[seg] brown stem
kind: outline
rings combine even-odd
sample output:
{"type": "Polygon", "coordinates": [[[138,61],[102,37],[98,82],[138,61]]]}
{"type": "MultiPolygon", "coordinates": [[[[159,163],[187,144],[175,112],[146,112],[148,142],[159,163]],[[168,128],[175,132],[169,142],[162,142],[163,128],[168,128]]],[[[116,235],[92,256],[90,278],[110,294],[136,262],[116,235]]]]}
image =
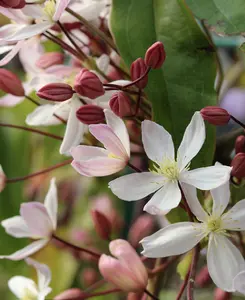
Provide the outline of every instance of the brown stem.
{"type": "Polygon", "coordinates": [[[173,257],[166,262],[159,266],[153,269],[148,271],[149,275],[152,276],[156,275],[156,274],[165,270],[174,262],[178,259],[179,256],[175,256],[173,257]]]}
{"type": "Polygon", "coordinates": [[[178,185],[180,189],[182,197],[182,200],[186,211],[187,211],[190,221],[193,222],[194,220],[194,216],[190,209],[185,196],[182,188],[180,183],[178,181],[178,185]]]}
{"type": "Polygon", "coordinates": [[[194,286],[196,271],[199,254],[199,249],[200,251],[199,243],[194,249],[194,253],[192,259],[189,275],[187,287],[187,298],[188,300],[192,300],[194,299],[193,296],[194,286]]]}
{"type": "Polygon", "coordinates": [[[137,101],[136,105],[135,114],[134,112],[133,117],[136,117],[138,114],[140,108],[141,100],[142,91],[143,90],[139,89],[137,101]]]}
{"type": "Polygon", "coordinates": [[[140,173],[143,171],[141,170],[129,162],[128,161],[128,166],[137,172],[140,173]]]}
{"type": "Polygon", "coordinates": [[[40,106],[40,103],[39,103],[35,100],[27,95],[25,95],[25,98],[29,100],[33,103],[38,106],[40,106]]]}
{"type": "Polygon", "coordinates": [[[146,289],[143,291],[150,297],[155,300],[159,300],[159,298],[155,296],[150,292],[146,289]]]}
{"type": "Polygon", "coordinates": [[[188,272],[185,277],[184,282],[182,284],[178,294],[176,298],[176,300],[180,300],[183,294],[183,292],[184,292],[187,285],[190,272],[190,267],[188,271],[188,272]]]}
{"type": "Polygon", "coordinates": [[[141,75],[143,76],[141,76],[137,79],[130,83],[124,86],[123,88],[127,88],[132,86],[139,82],[140,81],[148,74],[151,69],[151,67],[147,67],[146,71],[144,71],[146,72],[141,75]]]}
{"type": "Polygon", "coordinates": [[[233,116],[231,115],[230,114],[230,118],[238,124],[245,129],[245,124],[244,124],[233,116]]]}

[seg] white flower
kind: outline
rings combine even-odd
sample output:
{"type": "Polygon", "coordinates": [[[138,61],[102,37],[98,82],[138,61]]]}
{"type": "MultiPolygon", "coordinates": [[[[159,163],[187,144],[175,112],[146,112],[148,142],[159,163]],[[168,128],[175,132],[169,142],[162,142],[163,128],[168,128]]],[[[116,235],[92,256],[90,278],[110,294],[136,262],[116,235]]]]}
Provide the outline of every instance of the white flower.
{"type": "Polygon", "coordinates": [[[235,291],[237,291],[242,294],[245,295],[245,270],[241,271],[243,272],[238,273],[235,277],[233,281],[233,286],[235,291]]]}
{"type": "Polygon", "coordinates": [[[37,284],[32,280],[28,278],[21,276],[15,276],[11,278],[8,282],[8,284],[9,288],[14,295],[20,299],[26,299],[26,300],[30,299],[40,300],[44,300],[45,298],[52,290],[49,286],[51,279],[51,272],[47,265],[41,264],[36,261],[32,259],[28,258],[29,259],[26,259],[27,264],[31,265],[36,269],[37,273],[38,280],[38,284],[37,284]]]}
{"type": "Polygon", "coordinates": [[[229,179],[231,168],[226,166],[214,166],[192,170],[188,170],[191,161],[197,154],[200,150],[205,140],[205,127],[204,122],[199,112],[195,112],[190,123],[187,127],[177,153],[177,159],[175,160],[174,146],[171,135],[162,127],[151,121],[146,120],[142,122],[142,138],[145,151],[149,159],[155,163],[150,172],[135,173],[121,177],[110,182],[109,185],[113,193],[121,199],[128,201],[132,201],[141,199],[155,192],[156,192],[147,204],[145,205],[144,210],[151,214],[162,214],[178,206],[181,199],[181,193],[178,183],[187,183],[203,190],[207,190],[215,188],[225,183],[229,179]]]}
{"type": "Polygon", "coordinates": [[[170,225],[145,238],[141,242],[144,249],[143,254],[148,257],[165,257],[182,254],[190,250],[204,238],[208,236],[209,240],[207,252],[207,264],[210,276],[218,287],[229,292],[235,291],[233,284],[233,279],[237,274],[245,269],[245,262],[240,252],[228,238],[227,230],[240,231],[245,229],[245,200],[241,200],[230,209],[227,213],[223,213],[227,206],[230,198],[229,182],[211,191],[213,199],[213,208],[210,216],[204,211],[197,198],[196,189],[189,185],[183,185],[185,195],[188,203],[191,210],[201,223],[186,222],[182,222],[170,225]]]}
{"type": "Polygon", "coordinates": [[[45,199],[44,204],[37,202],[31,202],[22,204],[20,211],[20,216],[16,216],[5,220],[0,223],[5,229],[7,233],[14,237],[19,238],[27,237],[35,240],[34,242],[22,249],[10,255],[0,256],[1,259],[5,258],[12,260],[21,260],[29,256],[38,251],[45,246],[46,246],[52,237],[53,232],[56,230],[57,222],[57,208],[58,204],[57,197],[57,190],[54,177],[50,182],[50,187],[45,199]]]}

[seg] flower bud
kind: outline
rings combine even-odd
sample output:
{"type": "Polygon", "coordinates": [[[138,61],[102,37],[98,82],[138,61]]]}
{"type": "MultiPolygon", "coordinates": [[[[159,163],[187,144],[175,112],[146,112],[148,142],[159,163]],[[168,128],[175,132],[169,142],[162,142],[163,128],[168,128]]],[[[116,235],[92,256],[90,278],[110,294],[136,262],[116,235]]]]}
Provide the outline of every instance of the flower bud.
{"type": "Polygon", "coordinates": [[[245,151],[245,136],[243,135],[241,135],[237,137],[235,144],[235,150],[236,154],[242,152],[244,153],[245,151]]]}
{"type": "Polygon", "coordinates": [[[65,101],[71,98],[72,98],[74,91],[73,91],[71,86],[67,84],[63,83],[53,83],[43,86],[37,93],[37,95],[41,98],[48,100],[60,102],[65,101]]]}
{"type": "Polygon", "coordinates": [[[98,106],[90,104],[82,106],[77,110],[76,115],[77,117],[82,123],[90,125],[91,124],[96,124],[103,123],[105,119],[105,117],[104,112],[102,108],[98,106]]]}
{"type": "Polygon", "coordinates": [[[7,179],[5,174],[3,170],[1,164],[0,166],[0,192],[2,192],[5,187],[6,183],[6,179],[7,179]]]}
{"type": "Polygon", "coordinates": [[[109,245],[110,251],[116,258],[111,257],[104,254],[100,257],[99,264],[99,269],[101,273],[106,280],[122,290],[128,292],[139,292],[145,289],[148,281],[148,275],[145,267],[141,260],[136,252],[128,242],[124,240],[119,239],[112,241],[109,245]],[[117,271],[115,276],[115,270],[117,271]]]}
{"type": "Polygon", "coordinates": [[[204,120],[208,121],[210,124],[217,125],[225,125],[229,122],[230,118],[230,114],[224,109],[219,107],[213,106],[208,106],[204,108],[200,110],[200,112],[204,120]]]}
{"type": "Polygon", "coordinates": [[[21,82],[17,76],[8,70],[1,68],[0,71],[0,90],[2,90],[7,93],[11,94],[15,96],[20,96],[20,97],[25,95],[25,92],[21,82]]]}
{"type": "MultiPolygon", "coordinates": [[[[147,67],[143,59],[141,58],[137,58],[131,65],[131,70],[130,68],[131,75],[131,79],[134,81],[141,77],[146,71],[147,69],[147,67]]],[[[138,88],[142,89],[145,88],[148,82],[148,75],[145,76],[145,77],[140,80],[140,81],[135,84],[138,88]]]]}
{"type": "Polygon", "coordinates": [[[142,300],[145,298],[142,297],[142,293],[129,293],[127,297],[127,300],[142,300]]]}
{"type": "Polygon", "coordinates": [[[232,294],[223,290],[219,288],[216,288],[214,292],[214,300],[230,300],[232,298],[232,294]]]}
{"type": "Polygon", "coordinates": [[[25,0],[0,0],[0,6],[7,8],[17,9],[21,9],[22,8],[26,5],[25,0]]]}
{"type": "Polygon", "coordinates": [[[105,93],[102,82],[100,80],[97,75],[84,68],[79,72],[75,78],[74,88],[77,93],[83,96],[87,97],[91,99],[94,99],[98,97],[103,95],[105,93]]]}
{"type": "Polygon", "coordinates": [[[85,293],[81,290],[77,288],[73,288],[69,289],[63,292],[54,298],[54,300],[77,300],[75,299],[79,300],[83,299],[84,296],[85,298],[85,293]]]}
{"type": "Polygon", "coordinates": [[[43,54],[36,62],[36,66],[42,69],[45,69],[54,65],[61,64],[63,64],[64,60],[64,56],[62,53],[58,52],[50,52],[43,54]]]}
{"type": "Polygon", "coordinates": [[[166,56],[166,55],[163,43],[158,41],[159,42],[155,42],[151,47],[149,47],[145,55],[145,61],[146,65],[154,69],[156,69],[161,68],[161,67],[165,60],[166,56]]]}
{"type": "Polygon", "coordinates": [[[88,287],[89,286],[95,283],[98,279],[98,274],[94,268],[88,267],[84,269],[81,275],[81,277],[83,285],[84,286],[88,287]]]}
{"type": "Polygon", "coordinates": [[[211,278],[209,274],[208,267],[206,266],[204,266],[197,275],[195,281],[197,285],[197,286],[202,287],[200,288],[207,286],[210,282],[211,284],[211,278]]]}
{"type": "Polygon", "coordinates": [[[93,210],[92,209],[91,214],[95,228],[96,231],[100,238],[104,240],[110,240],[111,230],[112,232],[111,224],[107,217],[102,213],[97,210],[93,210]]]}
{"type": "Polygon", "coordinates": [[[117,115],[122,118],[123,117],[130,116],[131,114],[131,103],[129,97],[123,92],[119,91],[112,95],[112,96],[109,102],[110,107],[113,112],[117,115]]]}
{"type": "Polygon", "coordinates": [[[245,153],[239,153],[237,154],[236,154],[231,163],[232,168],[231,173],[231,175],[237,177],[235,178],[241,179],[245,177],[245,153]]]}

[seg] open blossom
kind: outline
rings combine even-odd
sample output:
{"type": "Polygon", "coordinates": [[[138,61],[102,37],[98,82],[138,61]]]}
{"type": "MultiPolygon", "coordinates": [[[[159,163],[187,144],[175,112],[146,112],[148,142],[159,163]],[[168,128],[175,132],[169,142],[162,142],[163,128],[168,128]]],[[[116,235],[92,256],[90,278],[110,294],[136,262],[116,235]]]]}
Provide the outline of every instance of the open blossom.
{"type": "Polygon", "coordinates": [[[182,254],[190,250],[198,244],[204,237],[209,237],[207,253],[207,264],[209,273],[212,279],[217,286],[222,289],[229,292],[235,291],[233,284],[233,279],[237,274],[245,269],[245,263],[241,253],[228,238],[229,234],[226,231],[240,231],[245,230],[245,199],[240,201],[233,206],[230,210],[224,213],[229,201],[230,196],[229,181],[223,185],[210,191],[213,199],[213,206],[211,215],[206,213],[200,204],[196,194],[196,189],[189,185],[184,185],[184,191],[189,207],[200,223],[188,222],[183,222],[172,224],[143,239],[141,242],[144,249],[143,254],[148,257],[165,257],[182,254]]]}
{"type": "Polygon", "coordinates": [[[113,193],[121,199],[128,201],[132,201],[141,199],[155,192],[156,192],[147,204],[145,205],[144,210],[151,214],[161,214],[173,208],[177,207],[181,199],[181,192],[178,184],[187,183],[203,190],[207,190],[215,188],[221,185],[227,181],[230,175],[231,168],[226,166],[214,166],[192,170],[189,170],[190,163],[200,150],[205,140],[205,127],[204,122],[199,112],[195,112],[190,123],[186,129],[184,136],[177,153],[177,159],[175,159],[174,147],[171,135],[162,127],[152,121],[146,120],[142,122],[142,138],[145,151],[149,159],[155,163],[149,172],[135,173],[121,177],[110,182],[109,185],[113,193]]]}
{"type": "Polygon", "coordinates": [[[89,130],[93,136],[99,140],[104,145],[105,149],[99,147],[87,146],[79,146],[75,147],[70,151],[74,159],[72,163],[73,168],[81,174],[89,177],[96,176],[106,176],[117,172],[123,169],[127,164],[130,157],[130,146],[128,132],[123,120],[116,116],[112,111],[105,109],[104,111],[106,119],[107,125],[101,124],[89,125],[89,130]]]}
{"type": "Polygon", "coordinates": [[[31,265],[32,266],[36,269],[38,281],[38,285],[31,279],[21,276],[15,276],[11,278],[8,282],[8,284],[9,288],[14,295],[19,299],[26,299],[44,300],[45,298],[52,290],[49,286],[51,279],[51,272],[48,266],[43,264],[41,264],[34,260],[29,258],[26,259],[27,264],[31,265]]]}
{"type": "Polygon", "coordinates": [[[49,190],[45,198],[44,204],[37,202],[22,203],[20,211],[20,216],[16,216],[5,220],[0,223],[5,229],[7,233],[14,237],[19,238],[30,238],[34,240],[31,244],[20,250],[10,255],[0,256],[1,259],[5,258],[12,260],[20,260],[25,258],[40,250],[42,248],[47,245],[51,238],[53,233],[56,229],[57,223],[57,208],[58,204],[57,197],[57,190],[54,177],[50,183],[49,190]]]}

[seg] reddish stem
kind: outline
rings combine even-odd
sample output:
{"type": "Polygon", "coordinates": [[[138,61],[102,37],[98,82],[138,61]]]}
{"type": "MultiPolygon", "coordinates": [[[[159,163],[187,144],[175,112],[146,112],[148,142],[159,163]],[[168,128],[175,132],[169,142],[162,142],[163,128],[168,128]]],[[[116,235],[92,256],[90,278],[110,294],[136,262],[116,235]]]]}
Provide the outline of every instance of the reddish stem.
{"type": "Polygon", "coordinates": [[[189,277],[190,271],[190,267],[188,271],[188,272],[185,277],[184,282],[182,284],[178,294],[176,300],[180,300],[187,285],[189,277]]]}
{"type": "Polygon", "coordinates": [[[199,255],[199,249],[200,251],[199,243],[194,249],[194,253],[192,259],[189,275],[187,287],[187,298],[188,300],[192,300],[194,299],[193,296],[194,286],[196,271],[197,264],[199,255]]]}

